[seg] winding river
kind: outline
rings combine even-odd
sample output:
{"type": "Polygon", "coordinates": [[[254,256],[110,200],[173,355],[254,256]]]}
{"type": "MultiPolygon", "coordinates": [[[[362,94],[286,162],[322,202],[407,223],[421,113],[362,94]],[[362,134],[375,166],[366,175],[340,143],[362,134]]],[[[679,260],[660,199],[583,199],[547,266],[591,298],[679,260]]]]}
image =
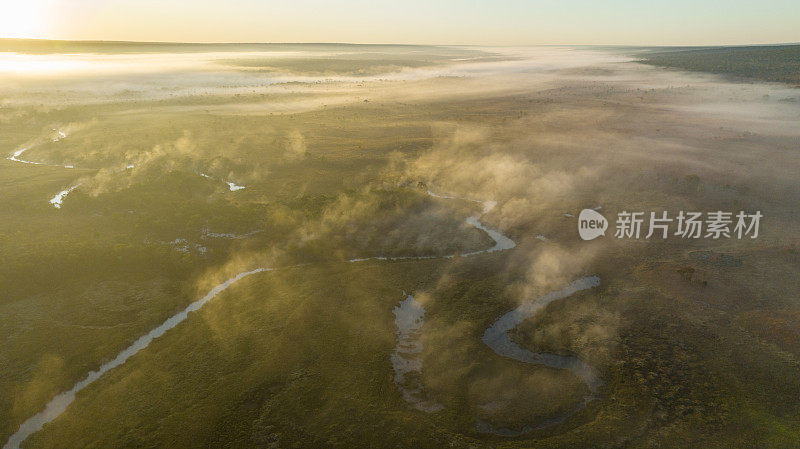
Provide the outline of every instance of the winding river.
{"type": "Polygon", "coordinates": [[[505,436],[517,436],[562,422],[583,408],[596,397],[597,389],[602,383],[589,365],[576,357],[559,355],[547,353],[535,353],[521,347],[510,338],[509,332],[526,319],[530,318],[553,301],[570,296],[582,290],[590,289],[600,285],[600,279],[596,276],[589,276],[577,280],[560,290],[552,292],[533,301],[529,301],[522,304],[515,309],[503,315],[486,330],[482,338],[482,342],[492,349],[498,355],[531,364],[536,364],[559,369],[567,369],[583,380],[589,389],[588,395],[574,408],[563,415],[545,420],[536,426],[528,425],[518,430],[503,428],[495,428],[485,422],[479,422],[477,427],[479,431],[486,433],[493,433],[505,436]]]}
{"type": "MultiPolygon", "coordinates": [[[[73,169],[74,165],[57,165],[21,159],[22,155],[27,151],[33,147],[27,146],[14,151],[7,159],[16,162],[25,164],[58,167],[73,169]]],[[[75,185],[60,191],[53,196],[49,201],[56,209],[60,209],[67,195],[81,185],[76,183],[75,185]]],[[[229,190],[233,192],[247,188],[245,186],[236,184],[228,181],[222,181],[227,185],[229,190]]],[[[66,133],[60,130],[54,129],[58,136],[52,139],[53,142],[57,142],[67,137],[66,133]]],[[[216,179],[204,173],[199,173],[202,177],[210,179],[216,179]]],[[[135,168],[133,164],[129,164],[124,168],[127,170],[135,168]]]]}
{"type": "MultiPolygon", "coordinates": [[[[529,426],[519,431],[492,428],[489,424],[481,422],[477,424],[477,430],[504,435],[517,435],[531,431],[537,428],[563,421],[593,398],[597,388],[601,383],[587,364],[574,357],[534,353],[520,347],[510,339],[508,332],[525,319],[531,316],[551,302],[568,296],[578,291],[599,285],[599,277],[588,277],[577,280],[563,289],[549,294],[532,302],[523,304],[516,309],[502,316],[485,332],[482,341],[499,355],[528,363],[570,370],[585,381],[591,392],[580,406],[567,415],[554,418],[536,427],[529,426]]],[[[77,393],[111,370],[123,364],[131,357],[148,346],[151,342],[182,322],[193,312],[198,310],[237,281],[257,273],[272,271],[276,269],[263,267],[240,273],[211,289],[207,294],[141,337],[111,360],[90,373],[69,390],[61,393],[48,402],[44,410],[26,420],[4,445],[2,449],[18,449],[23,441],[62,414],[74,400],[77,393]]],[[[412,384],[408,382],[408,374],[421,373],[422,364],[418,357],[422,347],[418,339],[424,320],[424,307],[416,301],[412,295],[407,296],[394,310],[398,343],[390,358],[395,372],[394,380],[406,400],[419,410],[426,412],[436,412],[444,407],[434,400],[424,398],[421,383],[412,384]]],[[[493,201],[480,201],[438,194],[428,191],[429,196],[444,199],[457,199],[479,203],[482,207],[482,214],[467,217],[466,223],[484,232],[495,242],[489,249],[460,254],[464,257],[512,249],[516,246],[515,242],[500,232],[484,225],[480,220],[481,216],[493,210],[497,203],[493,201]]],[[[442,256],[374,257],[348,260],[352,263],[371,260],[388,261],[415,259],[454,258],[456,254],[442,256]]],[[[63,197],[77,186],[59,193],[51,202],[58,208],[63,197]]]]}
{"type": "MultiPolygon", "coordinates": [[[[24,147],[17,150],[10,156],[7,159],[15,162],[34,165],[38,165],[60,167],[71,169],[73,169],[74,165],[55,165],[21,159],[22,155],[31,148],[29,145],[28,147],[24,147]]],[[[79,183],[59,192],[49,201],[55,208],[60,209],[63,201],[67,195],[79,186],[79,183]]],[[[60,130],[55,129],[52,131],[56,132],[58,137],[52,139],[53,142],[57,142],[67,137],[66,133],[60,130]]]]}
{"type": "MultiPolygon", "coordinates": [[[[535,353],[521,347],[510,338],[509,332],[552,302],[600,285],[600,277],[590,276],[576,280],[560,290],[552,292],[533,301],[528,301],[500,317],[484,333],[482,341],[498,355],[523,362],[571,371],[586,383],[589,392],[577,406],[563,415],[548,419],[536,425],[528,425],[520,429],[496,428],[484,421],[478,421],[476,427],[479,432],[511,437],[521,435],[562,422],[582,409],[596,397],[597,389],[602,383],[590,366],[576,357],[545,353],[535,353]]],[[[392,362],[395,373],[395,382],[403,394],[404,399],[419,410],[427,412],[439,411],[444,407],[432,400],[421,398],[422,388],[419,384],[409,388],[404,377],[410,372],[422,373],[422,365],[418,353],[422,351],[422,346],[418,339],[421,327],[424,323],[424,308],[409,294],[394,311],[397,330],[397,345],[392,356],[392,362]]],[[[490,249],[460,254],[463,257],[511,249],[516,246],[515,242],[498,231],[487,227],[481,223],[479,214],[467,218],[466,223],[485,232],[495,243],[490,249]]],[[[482,215],[491,212],[496,206],[496,201],[479,201],[428,192],[430,196],[445,199],[459,199],[483,204],[482,215]]],[[[381,260],[395,260],[399,258],[376,257],[381,260]]],[[[547,241],[540,234],[537,239],[547,241]]],[[[370,259],[353,259],[352,262],[370,259]]],[[[443,256],[450,259],[455,255],[443,256]]],[[[420,259],[429,257],[416,257],[420,259]]]]}

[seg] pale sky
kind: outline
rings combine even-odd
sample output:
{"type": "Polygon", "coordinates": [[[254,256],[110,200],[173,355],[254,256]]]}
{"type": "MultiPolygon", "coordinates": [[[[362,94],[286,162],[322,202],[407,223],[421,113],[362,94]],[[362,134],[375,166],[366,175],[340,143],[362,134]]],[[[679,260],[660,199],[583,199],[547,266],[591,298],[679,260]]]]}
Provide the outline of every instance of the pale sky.
{"type": "Polygon", "coordinates": [[[606,0],[499,0],[487,1],[465,0],[340,0],[336,1],[306,0],[282,1],[224,0],[0,0],[0,37],[17,37],[59,39],[197,42],[326,42],[505,45],[562,44],[697,45],[800,42],[800,0],[745,1],[741,0],[606,0]]]}

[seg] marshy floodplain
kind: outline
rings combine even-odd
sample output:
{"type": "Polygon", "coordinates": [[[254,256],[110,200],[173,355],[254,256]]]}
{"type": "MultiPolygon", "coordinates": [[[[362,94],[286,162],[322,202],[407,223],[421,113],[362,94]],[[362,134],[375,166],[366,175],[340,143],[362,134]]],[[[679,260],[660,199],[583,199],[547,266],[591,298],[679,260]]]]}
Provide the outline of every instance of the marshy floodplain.
{"type": "Polygon", "coordinates": [[[0,440],[9,447],[299,447],[562,448],[581,447],[796,447],[800,438],[800,302],[800,215],[800,93],[791,77],[796,47],[769,49],[764,61],[782,61],[775,70],[717,69],[720,52],[592,47],[459,47],[321,44],[161,44],[5,40],[0,40],[0,362],[0,440]],[[622,211],[759,211],[763,216],[758,239],[616,239],[613,230],[593,241],[579,239],[576,218],[582,209],[594,209],[612,221],[622,211]],[[47,419],[30,420],[48,409],[47,419]]]}

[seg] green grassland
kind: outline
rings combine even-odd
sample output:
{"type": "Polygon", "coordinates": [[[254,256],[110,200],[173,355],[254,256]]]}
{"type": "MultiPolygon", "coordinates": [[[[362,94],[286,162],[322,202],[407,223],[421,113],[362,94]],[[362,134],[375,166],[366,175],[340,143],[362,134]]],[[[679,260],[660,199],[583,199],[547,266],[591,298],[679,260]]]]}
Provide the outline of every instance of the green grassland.
{"type": "MultiPolygon", "coordinates": [[[[421,255],[473,250],[489,244],[484,234],[462,225],[464,215],[444,208],[412,190],[388,191],[359,179],[368,171],[378,171],[385,161],[356,157],[362,151],[328,152],[324,160],[284,161],[279,154],[261,183],[249,182],[247,190],[229,193],[226,185],[196,175],[195,166],[216,175],[215,166],[247,179],[249,167],[245,161],[231,167],[230,158],[222,154],[197,160],[191,161],[184,165],[115,172],[109,185],[102,176],[92,177],[99,169],[69,169],[21,164],[3,159],[5,185],[2,264],[3,300],[9,315],[3,326],[7,338],[18,343],[4,346],[4,414],[22,417],[41,407],[53,393],[68,386],[96,364],[201,294],[195,284],[207,271],[228,261],[232,254],[278,247],[291,253],[284,264],[385,254],[421,255]],[[368,212],[374,219],[367,227],[350,225],[345,232],[323,229],[333,237],[301,244],[289,238],[293,231],[319,217],[342,197],[371,203],[368,212]],[[419,241],[415,229],[401,229],[408,209],[429,215],[430,232],[436,235],[438,225],[443,232],[438,240],[419,241]],[[59,211],[46,202],[55,192],[87,176],[86,190],[79,189],[68,198],[69,204],[59,211]],[[203,231],[244,234],[256,230],[264,231],[243,240],[203,239],[203,231]],[[207,248],[207,252],[180,252],[167,243],[182,238],[207,248]],[[40,370],[45,384],[29,383],[25,379],[40,370]],[[309,189],[308,178],[317,180],[309,189]],[[389,238],[386,230],[396,230],[389,238]]],[[[61,147],[59,152],[46,152],[55,142],[30,151],[29,157],[51,162],[70,161],[84,167],[125,164],[124,156],[132,147],[152,148],[147,139],[132,140],[125,130],[114,129],[113,120],[61,147]],[[107,152],[80,153],[82,148],[104,148],[107,152]]],[[[181,125],[150,116],[151,129],[137,116],[135,122],[142,134],[156,141],[168,142],[182,136],[181,125]]],[[[237,127],[263,130],[263,123],[236,119],[237,127]]],[[[183,117],[197,126],[209,119],[235,133],[233,128],[212,118],[183,117]]],[[[230,144],[198,137],[198,147],[230,144]]],[[[260,144],[279,153],[280,144],[267,138],[260,144]]],[[[267,153],[259,163],[271,160],[267,153]]],[[[214,127],[205,129],[211,137],[214,127]]]]}
{"type": "MultiPolygon", "coordinates": [[[[795,448],[800,444],[800,350],[797,344],[798,290],[797,137],[790,133],[747,132],[699,114],[669,110],[661,105],[694,101],[694,91],[642,90],[598,81],[556,78],[524,89],[495,91],[498,80],[479,82],[453,77],[410,81],[284,85],[273,91],[141,99],[135,95],[97,103],[7,104],[0,112],[0,146],[7,155],[31,143],[23,158],[57,166],[0,161],[0,288],[0,440],[5,441],[26,418],[135,340],[235,273],[263,265],[282,269],[244,278],[145,349],[80,392],[64,414],[25,441],[22,447],[433,448],[557,448],[598,447],[795,448]],[[607,238],[579,242],[573,220],[563,215],[601,204],[608,217],[621,210],[761,210],[766,217],[758,240],[633,242],[607,238]],[[600,276],[602,286],[556,301],[512,331],[512,338],[527,349],[582,357],[604,381],[597,398],[566,420],[514,438],[480,433],[476,421],[518,429],[576,409],[588,388],[572,373],[501,358],[480,341],[486,328],[521,301],[536,298],[591,273],[600,276]],[[444,409],[431,414],[411,408],[394,382],[390,356],[397,342],[393,311],[406,291],[426,306],[420,384],[444,409]],[[491,239],[463,221],[480,210],[478,203],[429,197],[426,189],[500,203],[481,220],[517,241],[516,249],[464,258],[347,263],[352,258],[457,254],[491,247],[491,239]],[[57,191],[80,182],[58,210],[47,202],[57,191]],[[52,130],[64,127],[69,136],[53,142],[52,130]],[[213,233],[247,235],[242,238],[211,237],[213,233]],[[247,187],[231,192],[223,180],[247,187]]],[[[244,66],[291,72],[381,75],[387,67],[425,67],[442,62],[443,49],[430,49],[408,60],[415,49],[382,47],[362,65],[332,58],[243,61],[244,66]]],[[[25,43],[35,53],[72,50],[75,43],[25,43]]],[[[604,67],[601,76],[623,69],[604,67]]]]}
{"type": "Polygon", "coordinates": [[[664,67],[718,74],[737,79],[757,80],[786,83],[800,86],[800,45],[777,45],[775,46],[715,47],[654,49],[639,55],[643,63],[664,67]]]}

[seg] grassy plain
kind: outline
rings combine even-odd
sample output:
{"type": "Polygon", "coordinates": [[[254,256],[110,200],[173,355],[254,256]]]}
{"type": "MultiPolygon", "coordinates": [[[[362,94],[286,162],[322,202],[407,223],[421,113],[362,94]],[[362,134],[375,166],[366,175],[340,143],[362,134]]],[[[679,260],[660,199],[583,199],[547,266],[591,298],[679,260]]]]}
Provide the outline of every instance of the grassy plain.
{"type": "MultiPolygon", "coordinates": [[[[221,65],[217,54],[200,70],[151,78],[162,84],[143,86],[125,73],[99,76],[96,93],[84,94],[84,79],[49,86],[36,78],[16,79],[0,112],[0,146],[9,154],[29,144],[22,158],[55,166],[0,160],[1,330],[0,441],[60,392],[223,280],[255,266],[287,267],[244,279],[124,364],[83,390],[64,414],[26,441],[23,447],[287,447],[693,447],[704,448],[797,447],[800,440],[800,366],[797,339],[799,247],[797,128],[794,90],[756,84],[741,85],[681,75],[591,52],[567,58],[546,48],[498,61],[494,53],[434,48],[316,48],[312,51],[352,51],[356,56],[287,59],[283,57],[221,65]],[[477,419],[518,429],[574,409],[587,387],[568,371],[525,364],[497,356],[479,340],[488,326],[522,301],[536,298],[589,274],[600,275],[602,286],[555,302],[514,330],[513,339],[531,350],[577,355],[594,367],[604,382],[597,400],[563,422],[512,439],[477,431],[477,419]],[[620,211],[760,210],[765,216],[758,240],[616,240],[611,234],[590,243],[578,240],[574,214],[597,205],[610,221],[620,211]],[[409,407],[394,382],[390,357],[396,342],[393,311],[405,292],[413,293],[426,308],[420,383],[445,408],[432,414],[409,407]],[[347,263],[352,257],[443,255],[488,248],[492,241],[462,220],[481,209],[476,203],[430,198],[426,189],[499,203],[482,221],[517,241],[517,249],[465,258],[347,263]],[[320,77],[319,81],[271,82],[277,72],[320,77]],[[56,192],[80,182],[58,210],[47,202],[56,192]],[[247,188],[231,192],[226,180],[247,188]],[[69,135],[53,142],[55,128],[69,135]]],[[[64,49],[39,44],[36,54],[64,49]]]]}
{"type": "Polygon", "coordinates": [[[768,81],[792,84],[796,86],[800,85],[800,45],[755,46],[731,47],[691,48],[680,48],[657,49],[644,53],[642,61],[648,64],[665,67],[718,74],[737,79],[768,81]]]}

